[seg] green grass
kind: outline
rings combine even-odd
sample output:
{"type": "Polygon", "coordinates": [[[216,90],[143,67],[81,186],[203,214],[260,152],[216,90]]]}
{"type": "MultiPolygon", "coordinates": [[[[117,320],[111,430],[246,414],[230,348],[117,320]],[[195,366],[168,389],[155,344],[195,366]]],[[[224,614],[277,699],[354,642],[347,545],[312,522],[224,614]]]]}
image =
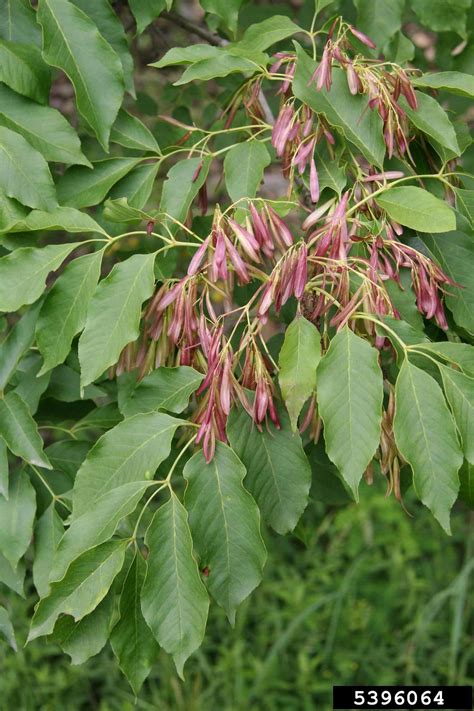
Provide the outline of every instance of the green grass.
{"type": "MultiPolygon", "coordinates": [[[[468,578],[474,574],[474,531],[467,510],[460,508],[453,514],[453,536],[448,539],[424,508],[408,501],[415,518],[409,518],[392,499],[385,499],[381,490],[364,490],[361,505],[329,510],[314,506],[306,513],[299,531],[307,546],[294,536],[273,538],[264,582],[239,611],[235,628],[230,628],[222,611],[213,606],[204,647],[187,663],[185,684],[179,680],[169,658],[161,653],[137,703],[119,672],[109,648],[81,667],[72,667],[57,647],[39,639],[16,654],[0,645],[0,707],[22,711],[69,711],[87,709],[113,710],[236,711],[251,709],[266,711],[330,711],[332,684],[450,684],[473,683],[468,670],[473,667],[473,607],[468,578]]],[[[11,610],[20,643],[26,638],[27,612],[31,612],[33,596],[26,602],[0,591],[0,599],[11,610]]]]}

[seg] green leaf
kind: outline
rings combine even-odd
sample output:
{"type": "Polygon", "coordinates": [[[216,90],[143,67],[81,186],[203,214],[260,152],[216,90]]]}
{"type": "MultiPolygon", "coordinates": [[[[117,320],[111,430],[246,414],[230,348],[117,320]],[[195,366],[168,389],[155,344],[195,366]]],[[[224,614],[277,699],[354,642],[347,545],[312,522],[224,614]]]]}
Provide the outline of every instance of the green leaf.
{"type": "Polygon", "coordinates": [[[16,92],[30,98],[34,101],[44,104],[48,102],[51,79],[50,71],[43,61],[40,52],[36,47],[0,39],[0,80],[16,92]]]}
{"type": "Polygon", "coordinates": [[[122,64],[118,56],[109,44],[98,31],[96,25],[89,17],[67,0],[39,0],[37,18],[43,29],[43,57],[47,63],[64,71],[74,86],[78,110],[92,129],[103,148],[107,151],[111,126],[114,122],[123,99],[124,83],[122,64]]]}
{"type": "Polygon", "coordinates": [[[464,455],[470,464],[474,464],[474,378],[469,377],[462,373],[446,366],[440,366],[445,394],[458,429],[460,436],[464,455]]]}
{"type": "Polygon", "coordinates": [[[385,145],[383,141],[381,120],[377,113],[367,109],[367,99],[362,95],[353,96],[348,88],[345,72],[337,68],[333,69],[333,84],[329,93],[325,89],[316,92],[314,84],[308,85],[316,65],[310,57],[302,50],[300,46],[296,45],[298,58],[296,71],[293,83],[293,91],[296,97],[305,103],[312,109],[318,113],[323,113],[331,125],[341,130],[347,139],[359,149],[371,164],[378,166],[382,166],[385,154],[385,145]]]}
{"type": "Polygon", "coordinates": [[[55,503],[53,500],[36,523],[35,530],[34,541],[35,555],[33,563],[33,581],[39,596],[46,597],[49,591],[49,577],[54,556],[60,540],[64,532],[64,526],[61,519],[55,508],[55,503]]]}
{"type": "Polygon", "coordinates": [[[146,532],[145,543],[149,551],[146,577],[142,592],[142,610],[146,621],[161,647],[173,657],[179,676],[183,679],[183,668],[187,659],[201,644],[204,636],[209,606],[209,599],[205,588],[201,580],[196,562],[193,556],[193,545],[189,528],[186,510],[172,491],[169,501],[157,510],[146,532]]]}
{"type": "Polygon", "coordinates": [[[173,47],[167,51],[161,59],[149,65],[158,68],[163,68],[172,65],[189,64],[193,64],[205,59],[219,59],[221,52],[220,48],[205,44],[195,44],[187,47],[173,47]]]}
{"type": "Polygon", "coordinates": [[[413,289],[410,269],[402,268],[399,271],[400,285],[394,279],[388,279],[384,284],[392,303],[400,314],[401,318],[421,334],[423,334],[423,319],[416,305],[416,296],[413,289]]]}
{"type": "Polygon", "coordinates": [[[474,346],[463,343],[458,343],[446,341],[433,343],[429,342],[425,342],[415,345],[416,350],[427,350],[456,365],[468,375],[474,377],[474,346]]]}
{"type": "Polygon", "coordinates": [[[131,374],[119,384],[119,409],[125,417],[130,417],[135,414],[161,410],[165,410],[174,413],[182,413],[188,405],[191,395],[197,390],[203,379],[203,375],[192,368],[185,366],[174,367],[161,367],[156,369],[137,384],[136,379],[136,374],[131,374]]]}
{"type": "Polygon", "coordinates": [[[80,140],[72,127],[58,110],[49,107],[40,105],[12,91],[6,86],[0,85],[0,124],[15,131],[23,136],[33,148],[37,149],[47,161],[85,165],[91,167],[90,162],[82,152],[80,140]]]}
{"type": "Polygon", "coordinates": [[[314,391],[316,384],[316,372],[321,356],[320,334],[315,326],[301,315],[297,315],[293,322],[288,326],[279,356],[279,382],[282,393],[290,418],[293,431],[297,431],[298,418],[305,402],[314,391]]]}
{"type": "Polygon", "coordinates": [[[110,137],[111,141],[127,148],[156,153],[160,153],[159,147],[151,131],[146,127],[144,123],[134,116],[121,109],[113,126],[110,137]]]}
{"type": "Polygon", "coordinates": [[[213,461],[207,465],[202,451],[197,452],[185,465],[183,475],[187,481],[185,505],[189,513],[189,523],[200,566],[209,570],[207,583],[210,593],[225,610],[230,622],[234,626],[237,607],[260,583],[266,558],[266,550],[260,532],[260,515],[255,501],[242,485],[246,472],[245,468],[233,451],[223,443],[218,441],[213,461]]]}
{"type": "Polygon", "coordinates": [[[41,154],[32,148],[28,142],[20,135],[4,127],[0,127],[0,186],[8,197],[15,198],[20,202],[30,207],[46,210],[53,210],[57,205],[56,192],[50,171],[47,163],[41,154]]]}
{"type": "Polygon", "coordinates": [[[41,367],[41,360],[40,355],[32,352],[29,357],[25,358],[18,369],[14,377],[14,383],[16,386],[13,391],[19,395],[28,407],[33,416],[38,409],[41,397],[48,387],[51,374],[47,374],[39,376],[39,372],[41,367]]]}
{"type": "Polygon", "coordinates": [[[57,269],[68,255],[77,247],[79,243],[69,243],[71,244],[52,245],[39,249],[29,247],[17,249],[12,253],[0,259],[0,311],[10,312],[17,311],[21,306],[32,303],[40,297],[45,288],[46,279],[49,273],[57,269]]]}
{"type": "MultiPolygon", "coordinates": [[[[29,211],[27,208],[15,200],[6,196],[4,192],[0,190],[0,233],[9,232],[18,221],[25,218],[29,211]]],[[[0,235],[1,238],[4,235],[0,235]]]]}
{"type": "Polygon", "coordinates": [[[220,18],[226,27],[235,33],[237,28],[238,16],[243,0],[200,0],[202,8],[207,12],[215,14],[220,18]]]}
{"type": "MultiPolygon", "coordinates": [[[[179,162],[170,169],[163,187],[161,199],[160,210],[175,219],[182,223],[185,221],[192,202],[205,182],[208,174],[211,160],[206,157],[203,161],[199,158],[188,158],[179,162]],[[195,177],[199,169],[199,175],[195,177]]],[[[171,220],[169,220],[169,225],[172,232],[177,230],[177,225],[171,220]]]]}
{"type": "Polygon", "coordinates": [[[431,511],[446,532],[450,534],[449,512],[457,497],[459,486],[458,471],[462,463],[462,456],[457,439],[455,426],[439,386],[431,376],[405,360],[401,368],[396,384],[396,412],[394,422],[395,441],[400,452],[412,469],[415,493],[431,511]]]}
{"type": "Polygon", "coordinates": [[[322,442],[320,439],[317,444],[310,443],[305,449],[312,471],[312,477],[313,481],[310,494],[311,498],[317,501],[321,501],[327,505],[336,506],[345,505],[352,502],[353,498],[348,492],[335,465],[331,462],[326,453],[322,442]]]}
{"type": "Polygon", "coordinates": [[[440,144],[449,151],[450,157],[455,157],[460,155],[462,151],[459,146],[455,130],[447,114],[437,101],[432,97],[420,92],[415,92],[419,107],[415,110],[410,107],[404,97],[401,97],[400,102],[409,119],[413,125],[436,142],[440,144]]]}
{"type": "Polygon", "coordinates": [[[108,276],[100,282],[90,304],[84,330],[79,341],[79,358],[81,366],[81,382],[84,387],[92,382],[110,366],[116,363],[124,347],[138,338],[142,303],[151,296],[154,286],[153,269],[155,254],[144,255],[136,254],[124,261],[115,265],[108,276]]]}
{"type": "Polygon", "coordinates": [[[14,569],[4,556],[0,552],[0,583],[4,584],[21,597],[25,597],[24,589],[25,567],[24,563],[21,560],[14,569]]]}
{"type": "Polygon", "coordinates": [[[0,438],[0,495],[8,501],[9,493],[9,473],[8,454],[6,445],[3,439],[0,438]]]}
{"type": "Polygon", "coordinates": [[[113,187],[110,193],[110,198],[126,198],[130,206],[139,209],[143,208],[146,204],[150,197],[159,168],[159,162],[151,164],[140,165],[133,169],[113,187]]]}
{"type": "Polygon", "coordinates": [[[36,424],[23,400],[17,393],[10,391],[4,398],[0,399],[0,435],[5,441],[9,449],[20,458],[32,464],[51,469],[51,465],[43,450],[43,442],[38,432],[36,424]]]}
{"type": "Polygon", "coordinates": [[[19,561],[28,548],[32,537],[33,525],[36,509],[36,498],[35,491],[27,474],[23,471],[13,471],[10,477],[8,501],[4,497],[0,497],[0,518],[1,522],[0,533],[0,551],[15,570],[19,561]]]}
{"type": "Polygon", "coordinates": [[[422,76],[414,77],[411,80],[414,85],[423,88],[444,90],[461,96],[465,96],[470,98],[474,97],[474,78],[472,75],[453,71],[446,71],[429,74],[423,74],[422,76]]]}
{"type": "Polygon", "coordinates": [[[379,52],[384,48],[386,44],[401,27],[404,8],[405,0],[393,0],[384,7],[382,12],[377,0],[353,0],[357,10],[357,28],[365,33],[371,38],[378,48],[379,52]]]}
{"type": "Polygon", "coordinates": [[[105,219],[113,222],[129,224],[152,220],[158,212],[154,211],[150,214],[129,205],[128,199],[124,197],[125,198],[111,199],[105,200],[103,214],[105,219]]]}
{"type": "Polygon", "coordinates": [[[119,57],[122,65],[126,90],[135,98],[135,92],[133,76],[134,64],[124,27],[120,19],[119,15],[110,4],[109,0],[73,0],[74,4],[82,10],[96,25],[100,33],[115,51],[119,57]]]}
{"type": "Polygon", "coordinates": [[[345,167],[339,163],[338,159],[331,158],[328,151],[322,147],[318,147],[317,155],[315,157],[317,167],[320,191],[322,192],[325,188],[329,188],[341,196],[342,191],[347,183],[347,173],[345,167]]]}
{"type": "Polygon", "coordinates": [[[66,365],[59,365],[49,372],[50,380],[46,396],[62,402],[76,402],[80,400],[103,398],[107,396],[107,391],[92,384],[88,386],[81,391],[80,382],[80,373],[74,369],[66,365]]]}
{"type": "Polygon", "coordinates": [[[471,236],[458,231],[446,234],[434,235],[422,235],[423,241],[436,261],[450,278],[463,288],[448,287],[450,293],[446,297],[446,303],[452,312],[456,323],[474,333],[474,281],[472,277],[472,263],[474,252],[474,244],[471,236]]]}
{"type": "Polygon", "coordinates": [[[36,20],[36,13],[33,9],[29,0],[0,0],[0,36],[7,40],[22,43],[28,45],[41,46],[41,32],[36,20]]]}
{"type": "Polygon", "coordinates": [[[107,234],[97,222],[87,214],[70,207],[58,207],[51,212],[47,212],[40,210],[32,210],[28,215],[21,218],[11,227],[11,232],[40,231],[65,231],[71,233],[98,233],[105,236],[107,234]]]}
{"type": "Polygon", "coordinates": [[[180,86],[195,80],[204,81],[220,77],[225,77],[233,73],[247,73],[254,74],[258,68],[254,60],[241,56],[235,56],[230,49],[225,49],[221,48],[218,59],[203,59],[193,64],[186,69],[178,81],[174,81],[174,86],[180,86]]]}
{"type": "Polygon", "coordinates": [[[402,186],[391,188],[375,198],[378,205],[384,209],[390,218],[403,225],[422,232],[447,232],[455,229],[456,225],[455,213],[447,203],[421,188],[412,186],[402,186]]]}
{"type": "Polygon", "coordinates": [[[224,170],[227,190],[232,201],[236,202],[242,198],[247,197],[253,198],[256,194],[263,178],[264,170],[271,163],[271,158],[265,145],[256,139],[233,146],[227,153],[224,162],[224,170]]]}
{"type": "Polygon", "coordinates": [[[120,617],[111,634],[110,640],[112,648],[121,669],[127,678],[135,694],[139,693],[141,686],[148,675],[158,655],[158,646],[143,616],[141,605],[141,593],[146,573],[146,564],[141,554],[137,553],[132,561],[123,585],[120,598],[120,617]]]}
{"type": "Polygon", "coordinates": [[[44,359],[43,367],[40,372],[44,373],[64,361],[70,350],[73,338],[82,330],[86,321],[88,307],[99,279],[103,252],[99,251],[78,258],[70,262],[54,284],[43,303],[36,327],[37,345],[44,359]]]}
{"type": "Polygon", "coordinates": [[[137,34],[141,34],[151,22],[159,16],[166,8],[169,3],[167,0],[129,0],[130,9],[135,18],[137,25],[137,34]]]}
{"type": "Polygon", "coordinates": [[[115,403],[112,403],[93,410],[77,422],[75,427],[76,431],[81,430],[85,430],[110,429],[114,427],[122,421],[122,417],[115,403]]]}
{"type": "Polygon", "coordinates": [[[332,339],[329,349],[321,361],[317,373],[318,385],[317,392],[319,411],[324,424],[324,437],[328,456],[338,468],[344,480],[350,488],[357,501],[359,483],[379,444],[381,423],[383,395],[383,379],[382,372],[378,364],[378,352],[365,341],[356,335],[346,326],[332,339]]]}
{"type": "Polygon", "coordinates": [[[286,16],[282,15],[274,15],[261,22],[250,25],[245,32],[243,37],[238,44],[242,49],[247,48],[251,51],[263,51],[267,49],[272,45],[284,39],[301,31],[301,28],[286,16]]]}
{"type": "Polygon", "coordinates": [[[91,502],[107,495],[123,485],[152,479],[156,470],[170,453],[172,439],[177,428],[184,422],[163,413],[147,413],[137,415],[120,423],[101,437],[90,451],[86,459],[77,473],[73,494],[73,522],[90,510],[91,502]]]}
{"type": "Polygon", "coordinates": [[[463,37],[466,35],[466,14],[471,5],[471,0],[411,0],[411,7],[418,16],[422,24],[428,28],[436,32],[443,32],[452,31],[456,32],[463,37]]]}
{"type": "Polygon", "coordinates": [[[112,158],[94,162],[93,170],[83,167],[73,167],[66,171],[57,184],[58,199],[62,205],[78,208],[82,208],[98,204],[102,201],[112,187],[134,167],[140,162],[141,158],[112,158]]]}
{"type": "Polygon", "coordinates": [[[92,612],[107,594],[113,581],[123,566],[126,549],[129,544],[128,540],[112,540],[89,550],[72,563],[63,579],[52,584],[50,594],[41,600],[36,608],[31,624],[28,641],[52,633],[57,619],[62,614],[72,615],[76,622],[92,612]]]}
{"type": "MultiPolygon", "coordinates": [[[[50,581],[60,580],[66,572],[70,564],[87,550],[108,540],[113,536],[120,521],[135,510],[146,489],[150,485],[150,481],[133,481],[110,489],[103,495],[90,500],[88,510],[78,516],[74,515],[72,522],[60,542],[55,555],[50,575],[50,581]]],[[[101,463],[95,459],[97,466],[101,463]]]]}
{"type": "Polygon", "coordinates": [[[68,615],[60,616],[48,641],[57,642],[60,646],[71,658],[71,664],[76,665],[82,664],[102,650],[108,640],[114,601],[114,596],[110,592],[91,613],[76,622],[68,615]]]}
{"type": "Polygon", "coordinates": [[[456,201],[456,206],[459,211],[467,218],[474,228],[474,190],[466,190],[458,188],[455,189],[456,201]]]}
{"type": "Polygon", "coordinates": [[[16,652],[17,650],[17,645],[14,630],[9,617],[8,613],[4,607],[0,605],[0,632],[7,641],[11,648],[16,652]]]}
{"type": "Polygon", "coordinates": [[[307,505],[311,478],[310,467],[304,452],[299,434],[292,432],[288,416],[282,411],[278,412],[281,424],[281,430],[263,428],[262,432],[258,431],[251,417],[241,408],[233,408],[230,414],[227,432],[231,446],[247,470],[245,486],[257,502],[264,518],[278,533],[283,534],[293,530],[307,505]]]}
{"type": "Polygon", "coordinates": [[[9,332],[0,345],[0,391],[4,390],[24,354],[27,352],[33,343],[34,339],[35,326],[41,304],[39,303],[28,309],[22,317],[9,332]]]}
{"type": "Polygon", "coordinates": [[[460,484],[459,498],[465,502],[471,509],[474,509],[474,466],[465,461],[459,472],[460,484]]]}

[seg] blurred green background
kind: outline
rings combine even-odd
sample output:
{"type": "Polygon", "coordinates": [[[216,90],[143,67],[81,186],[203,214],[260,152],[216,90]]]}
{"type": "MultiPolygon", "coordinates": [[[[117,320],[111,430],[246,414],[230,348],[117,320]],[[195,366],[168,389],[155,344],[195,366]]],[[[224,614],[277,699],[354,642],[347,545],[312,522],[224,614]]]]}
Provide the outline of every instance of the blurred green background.
{"type": "Polygon", "coordinates": [[[470,591],[470,579],[474,573],[474,530],[472,515],[460,504],[453,514],[453,536],[448,538],[426,510],[407,495],[406,504],[412,518],[391,498],[385,499],[382,481],[370,488],[364,485],[360,503],[337,508],[312,502],[295,536],[272,537],[264,582],[239,609],[235,630],[229,626],[222,610],[212,606],[204,645],[186,664],[186,682],[180,682],[170,658],[162,653],[136,702],[109,649],[82,666],[72,666],[57,646],[40,639],[23,649],[27,631],[27,615],[36,600],[29,580],[28,605],[12,593],[0,592],[0,602],[10,608],[20,647],[16,654],[0,642],[0,709],[55,711],[91,709],[109,710],[238,711],[245,709],[276,711],[330,710],[332,684],[473,684],[474,652],[473,600],[470,591]]]}

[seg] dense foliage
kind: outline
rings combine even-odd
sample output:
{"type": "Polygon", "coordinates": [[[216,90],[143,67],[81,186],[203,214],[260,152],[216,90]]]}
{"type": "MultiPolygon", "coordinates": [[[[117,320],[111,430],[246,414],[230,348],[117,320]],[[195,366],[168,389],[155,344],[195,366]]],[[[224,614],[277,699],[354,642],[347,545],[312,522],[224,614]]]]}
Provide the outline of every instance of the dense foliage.
{"type": "MultiPolygon", "coordinates": [[[[201,0],[209,27],[196,27],[163,0],[111,4],[106,0],[40,0],[34,9],[27,0],[0,0],[2,22],[0,46],[0,311],[4,313],[0,375],[0,581],[20,592],[33,536],[32,578],[40,599],[32,616],[29,640],[49,634],[76,660],[86,660],[109,642],[135,693],[151,670],[159,646],[172,655],[179,674],[204,637],[210,597],[222,607],[233,625],[237,608],[260,583],[267,556],[260,525],[282,534],[295,530],[311,498],[331,504],[358,500],[360,482],[385,477],[388,491],[402,504],[409,486],[449,534],[451,509],[459,497],[472,506],[474,485],[474,333],[472,264],[473,180],[469,174],[471,140],[465,123],[446,111],[436,97],[438,90],[461,101],[474,95],[474,78],[464,71],[424,72],[413,63],[414,47],[401,30],[403,2],[391,3],[381,19],[372,0],[356,0],[355,11],[323,0],[306,3],[300,18],[270,11],[260,21],[257,3],[241,8],[251,21],[238,28],[240,1],[201,0]],[[159,14],[207,42],[168,49],[148,70],[162,82],[181,68],[163,112],[143,90],[136,94],[129,34],[149,36],[159,14]],[[72,86],[76,102],[66,108],[56,95],[72,86]],[[165,174],[159,203],[153,188],[165,174]],[[270,176],[277,181],[276,195],[267,189],[270,176]]],[[[412,11],[427,28],[457,33],[453,56],[466,52],[467,0],[453,4],[412,0],[412,11]]],[[[1,607],[0,629],[15,647],[14,631],[6,609],[1,607]]]]}

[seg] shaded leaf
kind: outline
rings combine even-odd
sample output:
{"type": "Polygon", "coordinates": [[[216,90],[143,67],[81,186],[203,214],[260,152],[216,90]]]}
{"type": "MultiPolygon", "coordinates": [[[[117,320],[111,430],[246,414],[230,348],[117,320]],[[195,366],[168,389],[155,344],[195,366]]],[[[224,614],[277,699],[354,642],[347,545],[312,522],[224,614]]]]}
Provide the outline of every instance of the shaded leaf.
{"type": "Polygon", "coordinates": [[[33,343],[35,335],[35,327],[41,305],[41,303],[37,303],[36,305],[29,308],[21,318],[11,329],[0,345],[0,391],[4,390],[24,354],[27,352],[33,343]]]}
{"type": "Polygon", "coordinates": [[[60,540],[64,532],[64,525],[60,517],[55,508],[55,503],[53,500],[38,520],[35,527],[34,543],[35,553],[33,564],[33,581],[39,596],[43,597],[47,596],[49,589],[49,577],[54,556],[60,540]]]}
{"type": "Polygon", "coordinates": [[[122,485],[152,479],[156,470],[170,453],[172,439],[177,428],[184,422],[163,413],[148,413],[137,415],[120,423],[101,437],[90,451],[77,475],[73,493],[73,521],[76,520],[90,509],[91,503],[111,492],[122,485]]]}
{"type": "Polygon", "coordinates": [[[452,280],[461,285],[462,288],[448,287],[448,294],[446,298],[446,303],[453,314],[456,323],[474,333],[474,281],[472,277],[472,261],[474,253],[474,244],[471,236],[458,231],[439,235],[422,235],[423,240],[432,255],[444,271],[452,280]]]}
{"type": "Polygon", "coordinates": [[[0,436],[0,495],[7,500],[9,496],[9,471],[8,454],[6,445],[3,439],[0,436]]]}
{"type": "Polygon", "coordinates": [[[15,651],[17,651],[17,645],[14,630],[7,611],[3,606],[0,606],[0,632],[7,641],[11,648],[15,651]]]}
{"type": "Polygon", "coordinates": [[[318,113],[323,113],[331,125],[341,130],[347,139],[359,149],[371,164],[381,166],[385,155],[385,145],[383,141],[381,120],[377,113],[367,110],[367,99],[361,95],[352,96],[348,88],[345,72],[337,68],[333,69],[333,84],[329,93],[324,89],[319,92],[315,90],[314,84],[308,85],[316,66],[312,59],[296,44],[298,58],[296,71],[293,83],[293,91],[296,97],[305,103],[312,109],[318,113]]]}
{"type": "Polygon", "coordinates": [[[320,335],[316,327],[301,315],[297,315],[293,322],[288,326],[279,356],[279,382],[282,393],[290,418],[293,431],[297,431],[298,418],[304,404],[314,391],[316,384],[316,372],[321,356],[321,343],[320,335]]]}
{"type": "Polygon", "coordinates": [[[129,417],[136,414],[160,410],[164,410],[174,413],[182,413],[189,404],[190,395],[197,390],[203,379],[203,375],[192,368],[185,366],[180,366],[175,368],[161,367],[156,369],[137,384],[135,373],[124,375],[119,383],[119,407],[124,416],[129,417]]]}
{"type": "Polygon", "coordinates": [[[7,196],[13,198],[30,207],[46,210],[53,210],[57,205],[55,188],[47,162],[40,153],[33,149],[24,137],[4,127],[0,127],[0,185],[7,196]]]}
{"type": "Polygon", "coordinates": [[[450,533],[449,512],[458,495],[459,485],[458,471],[462,462],[462,456],[458,442],[454,423],[439,386],[431,376],[405,360],[401,368],[396,384],[396,412],[394,422],[394,431],[396,444],[402,455],[412,468],[414,489],[417,495],[430,510],[446,532],[450,533]]]}
{"type": "Polygon", "coordinates": [[[302,31],[291,19],[283,15],[273,15],[261,22],[255,23],[249,26],[246,30],[241,40],[239,41],[238,46],[252,51],[263,51],[267,49],[275,43],[302,31]]]}
{"type": "Polygon", "coordinates": [[[318,386],[317,391],[319,411],[324,424],[324,437],[328,456],[338,468],[344,480],[352,491],[358,501],[358,485],[379,444],[382,411],[383,391],[383,381],[382,372],[378,364],[378,352],[364,340],[356,335],[346,326],[331,341],[329,349],[321,361],[317,372],[318,386]]]}
{"type": "Polygon", "coordinates": [[[126,175],[135,166],[140,162],[140,158],[112,158],[94,162],[92,171],[85,167],[73,167],[66,171],[57,184],[58,199],[62,205],[78,208],[82,208],[98,204],[102,201],[114,184],[126,175]]]}
{"type": "MultiPolygon", "coordinates": [[[[150,486],[150,481],[133,481],[128,483],[108,489],[104,495],[91,499],[87,510],[80,516],[75,515],[71,524],[66,531],[57,548],[51,570],[50,577],[51,581],[61,580],[71,563],[86,551],[108,540],[113,536],[120,521],[134,511],[148,486],[150,486]]],[[[96,465],[100,468],[100,459],[95,458],[96,465]]]]}
{"type": "Polygon", "coordinates": [[[34,101],[45,104],[48,102],[51,79],[50,71],[43,61],[39,50],[34,46],[30,46],[22,43],[0,40],[0,80],[16,92],[30,98],[34,101]]]}
{"type": "Polygon", "coordinates": [[[130,9],[135,18],[137,25],[137,33],[141,34],[151,22],[161,14],[166,8],[170,6],[170,0],[129,0],[130,9]]]}
{"type": "Polygon", "coordinates": [[[110,193],[110,198],[127,198],[129,205],[135,208],[140,209],[145,206],[151,195],[159,167],[159,162],[151,164],[140,165],[133,169],[113,187],[110,193]]]}
{"type": "Polygon", "coordinates": [[[292,432],[288,416],[283,411],[279,412],[281,430],[263,428],[262,432],[258,431],[252,418],[241,408],[233,408],[230,415],[227,432],[231,446],[246,468],[245,486],[254,498],[265,520],[280,534],[284,534],[294,529],[307,504],[311,478],[311,471],[301,443],[300,434],[292,432]]]}
{"type": "Polygon", "coordinates": [[[452,71],[447,71],[443,72],[438,72],[430,74],[424,74],[420,76],[414,76],[411,81],[416,86],[424,88],[444,90],[459,95],[469,97],[474,97],[474,77],[469,74],[452,71]]]}
{"type": "Polygon", "coordinates": [[[474,377],[474,346],[463,343],[447,342],[425,342],[415,345],[417,350],[426,350],[439,356],[443,359],[455,364],[469,376],[474,377]]]}
{"type": "Polygon", "coordinates": [[[33,210],[26,216],[20,217],[12,227],[10,232],[41,231],[65,231],[71,233],[97,233],[106,236],[105,232],[99,224],[91,217],[87,214],[71,207],[58,207],[49,213],[41,210],[33,210]]]}
{"type": "Polygon", "coordinates": [[[80,140],[72,127],[59,111],[47,106],[42,106],[12,91],[6,86],[0,85],[0,124],[15,131],[23,136],[33,148],[37,149],[47,161],[59,162],[69,164],[79,164],[91,167],[90,162],[82,152],[80,140]]]}
{"type": "Polygon", "coordinates": [[[81,331],[85,323],[89,304],[99,279],[103,252],[100,251],[74,259],[66,267],[64,271],[54,284],[43,303],[36,327],[37,345],[44,359],[41,373],[46,372],[64,361],[70,350],[73,338],[81,331]]]}
{"type": "Polygon", "coordinates": [[[49,596],[42,599],[37,606],[31,624],[28,641],[52,633],[57,619],[62,614],[71,615],[77,621],[92,612],[107,594],[113,581],[122,568],[126,549],[129,543],[125,540],[112,540],[89,550],[72,563],[63,579],[52,584],[49,596]]]}
{"type": "Polygon", "coordinates": [[[460,156],[461,152],[454,127],[447,114],[437,101],[432,97],[420,92],[415,92],[419,107],[415,110],[411,108],[402,96],[400,102],[409,119],[413,125],[429,137],[449,151],[450,157],[460,156]]]}
{"type": "Polygon", "coordinates": [[[265,145],[257,140],[252,140],[234,145],[227,153],[224,162],[224,170],[227,190],[233,202],[236,202],[242,198],[247,197],[253,198],[256,194],[263,178],[264,171],[271,161],[268,151],[265,145]]]}
{"type": "Polygon", "coordinates": [[[8,501],[4,497],[0,497],[0,518],[1,522],[0,533],[0,552],[15,570],[18,563],[28,548],[32,537],[33,525],[36,509],[36,500],[35,491],[27,474],[22,470],[11,472],[8,501]]]}
{"type": "Polygon", "coordinates": [[[124,261],[115,265],[108,276],[100,282],[93,296],[89,307],[85,328],[79,340],[79,358],[81,366],[81,382],[84,387],[92,382],[110,366],[116,363],[124,347],[138,338],[142,304],[153,293],[154,281],[153,269],[155,254],[144,255],[136,254],[124,261]]]}
{"type": "Polygon", "coordinates": [[[357,10],[357,28],[367,34],[373,41],[380,52],[386,44],[401,27],[404,8],[405,0],[393,0],[384,7],[382,13],[377,0],[353,0],[357,10]]]}
{"type": "Polygon", "coordinates": [[[121,591],[119,611],[121,615],[110,636],[111,645],[120,667],[127,678],[135,694],[139,693],[141,686],[148,675],[158,655],[158,646],[143,616],[141,605],[141,593],[146,573],[146,564],[141,554],[137,552],[130,566],[121,591]]]}
{"type": "Polygon", "coordinates": [[[36,21],[36,14],[28,0],[0,0],[0,36],[7,40],[41,47],[41,31],[36,21]]]}
{"type": "Polygon", "coordinates": [[[114,596],[109,593],[95,609],[89,614],[76,622],[70,615],[62,615],[57,621],[49,640],[58,643],[64,652],[70,656],[72,665],[82,664],[102,650],[108,640],[113,608],[114,596]]]}
{"type": "Polygon", "coordinates": [[[74,86],[78,110],[93,130],[104,149],[108,149],[110,130],[122,102],[124,87],[123,71],[121,62],[118,56],[109,44],[97,30],[96,25],[89,17],[67,0],[39,0],[37,18],[43,29],[43,57],[47,63],[64,71],[74,86]]]}
{"type": "Polygon", "coordinates": [[[209,606],[208,594],[200,578],[196,562],[193,556],[193,546],[185,509],[173,492],[169,501],[157,510],[146,532],[145,543],[149,551],[146,577],[142,592],[142,609],[144,617],[160,646],[172,655],[179,675],[183,679],[183,668],[187,659],[201,644],[204,636],[209,606]]]}
{"type": "Polygon", "coordinates": [[[470,464],[474,464],[474,378],[471,378],[451,368],[440,366],[444,390],[460,435],[464,455],[470,464]]]}
{"type": "Polygon", "coordinates": [[[376,198],[377,203],[386,211],[390,218],[403,225],[422,232],[443,232],[454,230],[456,226],[455,214],[449,205],[422,188],[411,186],[400,186],[391,188],[376,198]]]}
{"type": "Polygon", "coordinates": [[[201,569],[207,567],[209,574],[207,585],[212,596],[225,610],[231,624],[235,624],[235,614],[238,606],[260,583],[266,558],[266,550],[260,532],[260,515],[256,503],[243,486],[243,480],[246,474],[245,468],[233,451],[222,442],[218,442],[213,460],[207,465],[202,451],[197,452],[185,465],[183,475],[187,482],[185,505],[189,513],[189,522],[201,569]]]}
{"type": "Polygon", "coordinates": [[[156,153],[160,152],[159,147],[152,133],[140,119],[128,113],[121,108],[111,131],[110,140],[127,148],[156,153]]]}
{"type": "Polygon", "coordinates": [[[21,597],[25,597],[24,589],[25,567],[24,563],[21,560],[14,569],[4,556],[0,552],[0,583],[4,584],[21,597]]]}
{"type": "Polygon", "coordinates": [[[160,207],[161,211],[169,217],[169,226],[173,233],[178,227],[171,217],[183,224],[194,199],[205,182],[209,171],[210,163],[209,158],[190,158],[180,161],[171,168],[163,185],[160,207]]]}
{"type": "Polygon", "coordinates": [[[49,273],[57,269],[68,255],[77,247],[79,243],[69,243],[71,244],[51,245],[38,249],[29,247],[21,248],[0,259],[0,311],[10,312],[17,311],[21,306],[33,303],[40,297],[45,288],[45,283],[49,273]]]}
{"type": "Polygon", "coordinates": [[[73,0],[74,4],[93,20],[101,34],[119,56],[122,66],[126,90],[135,98],[135,92],[133,76],[134,67],[133,58],[130,52],[127,38],[124,27],[118,15],[108,0],[73,0]]]}
{"type": "Polygon", "coordinates": [[[470,462],[465,461],[459,472],[460,482],[459,498],[465,502],[471,509],[474,509],[474,466],[469,463],[470,462]]]}
{"type": "Polygon", "coordinates": [[[38,432],[37,426],[25,403],[17,393],[10,391],[0,402],[0,435],[5,441],[9,450],[29,463],[50,469],[51,465],[43,450],[43,442],[38,432]]]}

